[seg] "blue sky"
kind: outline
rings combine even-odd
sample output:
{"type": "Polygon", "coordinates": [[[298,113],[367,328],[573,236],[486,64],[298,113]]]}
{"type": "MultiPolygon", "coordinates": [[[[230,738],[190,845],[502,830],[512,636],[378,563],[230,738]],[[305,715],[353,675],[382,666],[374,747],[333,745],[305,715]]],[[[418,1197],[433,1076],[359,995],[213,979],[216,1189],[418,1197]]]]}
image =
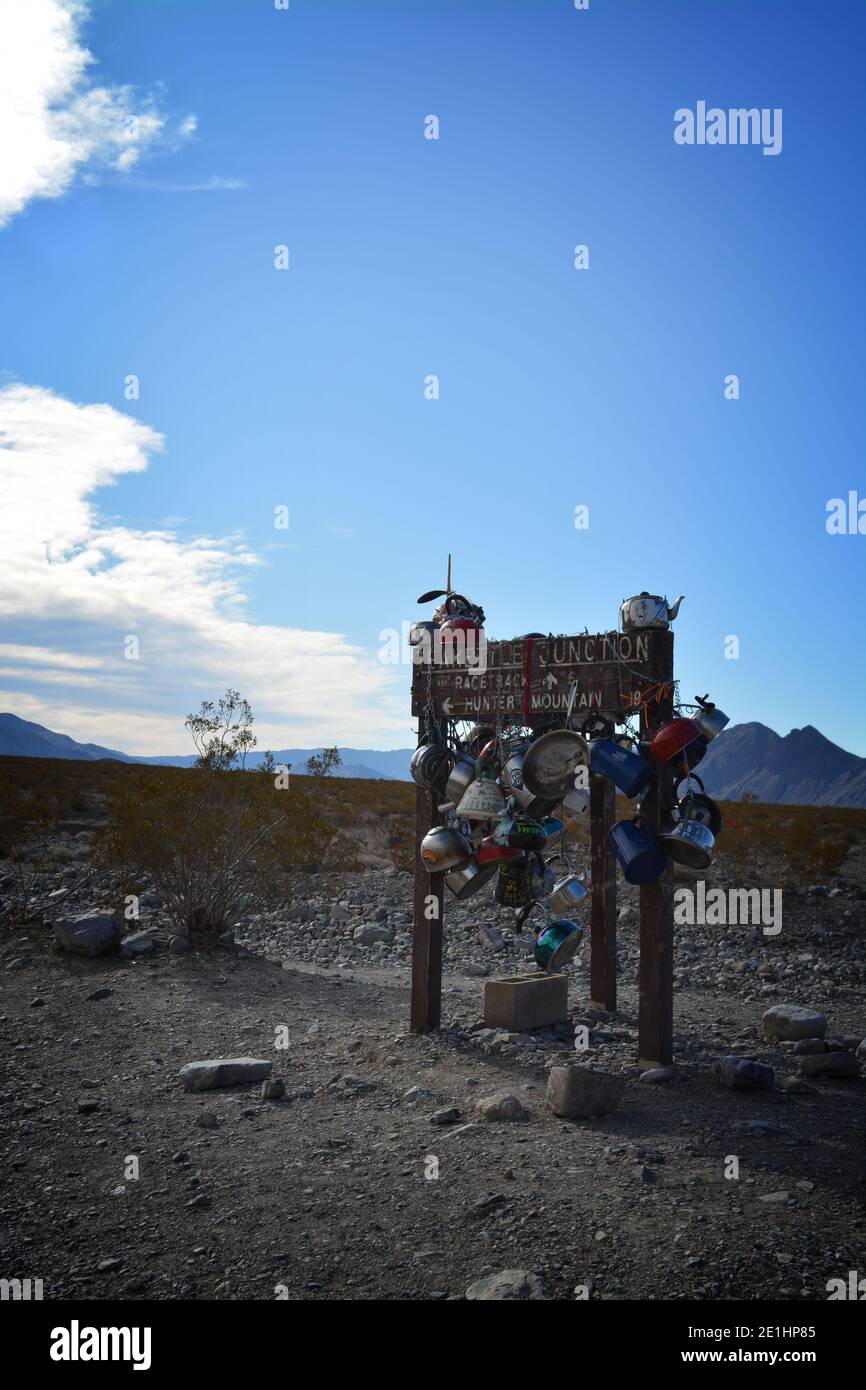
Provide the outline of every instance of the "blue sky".
{"type": "Polygon", "coordinates": [[[71,734],[139,752],[184,752],[183,715],[202,698],[238,683],[258,711],[265,742],[280,746],[333,741],[384,747],[411,743],[407,668],[382,668],[378,634],[418,615],[416,594],[442,582],[449,549],[457,587],[485,604],[489,635],[612,628],[621,598],[641,590],[686,596],[674,630],[683,698],[709,690],[736,723],[757,718],[782,732],[808,723],[862,755],[864,536],[826,534],[827,499],[865,491],[862,391],[864,352],[863,6],[850,3],[595,0],[582,12],[568,0],[292,1],[289,12],[246,0],[103,0],[78,15],[75,41],[95,58],[81,83],[121,93],[128,111],[158,111],[162,126],[129,168],[95,154],[78,162],[59,196],[33,194],[0,228],[0,384],[33,388],[6,441],[35,460],[16,481],[27,491],[35,468],[71,490],[63,514],[29,539],[23,579],[0,595],[2,706],[71,734]],[[701,100],[710,106],[783,108],[783,151],[772,158],[754,146],[677,146],[673,112],[701,100]],[[87,471],[102,446],[138,454],[134,471],[87,471]],[[142,631],[142,660],[124,661],[122,640],[142,631]],[[290,530],[274,530],[274,506],[289,506],[290,530]],[[575,244],[589,246],[589,270],[573,269],[575,244]],[[46,404],[55,423],[46,445],[37,424],[46,404]],[[289,246],[290,270],[274,270],[275,245],[289,246]],[[740,399],[725,400],[724,377],[739,376],[740,399]],[[574,529],[576,505],[590,507],[589,530],[574,529]],[[440,399],[424,399],[429,373],[440,377],[440,399]],[[139,399],[123,396],[128,373],[140,377],[139,399]],[[439,140],[423,138],[429,114],[440,120],[439,140]],[[740,638],[739,660],[724,657],[728,635],[740,638]],[[51,574],[36,554],[54,544],[51,574]]]}

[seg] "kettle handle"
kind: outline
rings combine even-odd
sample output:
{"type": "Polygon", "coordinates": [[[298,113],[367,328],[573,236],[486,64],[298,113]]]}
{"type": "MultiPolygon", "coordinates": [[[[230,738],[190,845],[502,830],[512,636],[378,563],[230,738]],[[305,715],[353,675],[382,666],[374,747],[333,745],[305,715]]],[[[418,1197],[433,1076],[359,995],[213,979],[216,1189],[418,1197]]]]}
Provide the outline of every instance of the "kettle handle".
{"type": "Polygon", "coordinates": [[[691,771],[678,779],[674,786],[674,798],[678,805],[680,801],[679,790],[682,783],[692,781],[696,782],[700,790],[701,794],[706,795],[705,791],[705,787],[700,777],[695,772],[691,771]]]}

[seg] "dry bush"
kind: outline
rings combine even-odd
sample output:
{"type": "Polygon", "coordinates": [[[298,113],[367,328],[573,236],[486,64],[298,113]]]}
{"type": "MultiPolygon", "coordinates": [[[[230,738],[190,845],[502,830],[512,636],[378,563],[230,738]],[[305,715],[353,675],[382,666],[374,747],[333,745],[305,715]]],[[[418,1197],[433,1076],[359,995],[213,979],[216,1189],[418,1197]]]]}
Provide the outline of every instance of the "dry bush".
{"type": "MultiPolygon", "coordinates": [[[[0,854],[9,861],[13,875],[10,902],[2,916],[4,920],[26,923],[42,917],[47,903],[47,891],[39,885],[47,869],[52,869],[59,863],[70,862],[73,857],[69,850],[52,842],[59,815],[74,806],[75,796],[68,787],[54,785],[44,778],[37,787],[29,787],[5,778],[0,784],[0,854]]],[[[81,886],[92,873],[92,865],[86,864],[66,887],[67,894],[81,886]]]]}
{"type": "Polygon", "coordinates": [[[195,768],[186,770],[167,768],[139,773],[116,793],[101,847],[108,861],[131,875],[146,873],[152,879],[174,924],[184,932],[223,932],[233,923],[247,893],[267,902],[280,900],[289,874],[319,865],[333,829],[311,796],[293,778],[288,788],[278,790],[268,773],[195,768]]]}

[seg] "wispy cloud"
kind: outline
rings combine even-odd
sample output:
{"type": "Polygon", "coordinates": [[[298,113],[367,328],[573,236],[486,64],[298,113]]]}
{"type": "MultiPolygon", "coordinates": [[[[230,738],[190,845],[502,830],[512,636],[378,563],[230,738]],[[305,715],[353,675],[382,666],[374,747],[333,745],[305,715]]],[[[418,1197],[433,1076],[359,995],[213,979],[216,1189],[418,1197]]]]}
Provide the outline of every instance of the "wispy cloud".
{"type": "Polygon", "coordinates": [[[137,179],[130,183],[130,187],[170,193],[188,193],[234,191],[243,190],[249,186],[242,180],[214,175],[203,181],[191,183],[176,183],[154,180],[137,179]]]}
{"type": "Polygon", "coordinates": [[[152,152],[175,148],[191,138],[197,126],[194,114],[175,121],[161,111],[154,93],[137,93],[129,84],[99,85],[91,75],[95,58],[81,43],[81,31],[89,16],[89,0],[3,0],[0,10],[0,226],[4,225],[35,199],[62,197],[79,175],[94,183],[108,172],[126,175],[152,152]]]}
{"type": "Polygon", "coordinates": [[[182,539],[168,529],[136,529],[101,514],[92,495],[127,475],[144,472],[164,447],[160,433],[106,404],[78,405],[41,387],[16,385],[0,388],[0,614],[5,641],[0,651],[7,707],[64,731],[139,753],[182,750],[186,739],[181,722],[187,710],[231,685],[242,690],[255,708],[263,744],[362,743],[391,731],[398,740],[406,737],[406,672],[382,666],[376,656],[337,634],[251,620],[242,579],[265,560],[238,537],[182,539]],[[88,706],[80,706],[75,691],[88,687],[88,706]],[[129,657],[129,637],[136,638],[137,652],[129,657]]]}

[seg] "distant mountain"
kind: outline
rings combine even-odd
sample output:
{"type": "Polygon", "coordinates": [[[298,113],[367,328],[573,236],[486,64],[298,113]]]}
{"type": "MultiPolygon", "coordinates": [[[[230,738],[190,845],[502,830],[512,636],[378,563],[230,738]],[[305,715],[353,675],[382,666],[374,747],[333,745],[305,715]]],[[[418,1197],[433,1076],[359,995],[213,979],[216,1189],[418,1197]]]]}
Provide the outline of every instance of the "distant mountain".
{"type": "MultiPolygon", "coordinates": [[[[810,725],[783,736],[757,722],[728,727],[712,742],[697,770],[709,794],[719,799],[737,800],[748,792],[764,803],[866,807],[866,760],[839,748],[810,725]]],[[[93,743],[84,744],[8,713],[0,714],[0,754],[86,760],[109,759],[138,764],[192,766],[195,755],[134,756],[93,743]]],[[[411,780],[408,768],[413,749],[384,750],[340,748],[343,765],[335,771],[334,776],[382,780],[411,780]]],[[[290,766],[294,775],[305,775],[306,760],[322,748],[274,750],[275,762],[290,766]]],[[[264,754],[256,751],[247,760],[247,766],[256,767],[264,754]]]]}
{"type": "MultiPolygon", "coordinates": [[[[340,746],[339,750],[343,763],[332,775],[344,777],[369,778],[384,780],[411,780],[408,768],[414,749],[382,750],[347,748],[340,746]]],[[[291,764],[293,773],[304,773],[307,760],[312,754],[322,754],[322,747],[310,749],[290,749],[274,750],[273,755],[276,763],[286,765],[291,764]]],[[[263,754],[257,752],[247,759],[247,766],[257,766],[263,754]]]]}
{"type": "MultiPolygon", "coordinates": [[[[108,759],[137,764],[190,767],[196,762],[195,755],[158,755],[151,757],[129,755],[121,751],[91,743],[85,744],[9,713],[0,715],[0,755],[40,757],[85,760],[108,759]]],[[[366,749],[340,748],[343,765],[331,775],[363,779],[388,780],[410,780],[408,765],[413,749],[383,751],[366,749]]],[[[289,765],[295,775],[305,775],[306,761],[313,754],[322,754],[322,747],[307,749],[283,749],[274,751],[275,763],[289,765]]],[[[264,753],[256,752],[248,757],[246,766],[255,767],[261,762],[264,753]]]]}
{"type": "Polygon", "coordinates": [[[812,726],[793,730],[783,737],[761,723],[753,722],[729,727],[713,740],[697,770],[709,794],[718,799],[736,800],[750,792],[761,802],[786,804],[866,807],[866,759],[847,752],[831,742],[812,726]]]}
{"type": "Polygon", "coordinates": [[[84,760],[114,759],[126,762],[137,761],[124,753],[94,744],[82,744],[65,735],[54,732],[38,724],[23,720],[10,713],[1,713],[0,718],[0,754],[18,756],[43,757],[84,760]]]}

